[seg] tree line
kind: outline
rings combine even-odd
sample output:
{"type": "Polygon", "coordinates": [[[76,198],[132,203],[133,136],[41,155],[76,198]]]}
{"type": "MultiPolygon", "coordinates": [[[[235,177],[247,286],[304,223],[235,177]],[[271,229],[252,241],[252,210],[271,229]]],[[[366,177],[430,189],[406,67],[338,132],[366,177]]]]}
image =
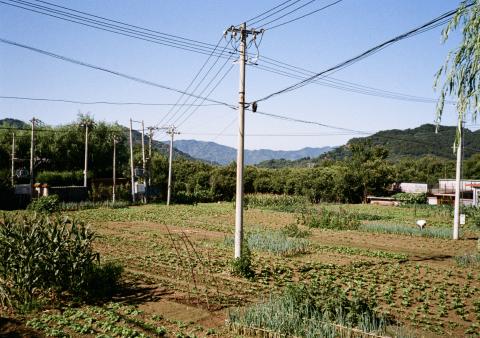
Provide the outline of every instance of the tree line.
{"type": "MultiPolygon", "coordinates": [[[[299,195],[307,196],[312,202],[337,202],[358,203],[366,200],[367,195],[387,195],[393,182],[422,182],[432,184],[437,183],[439,178],[453,178],[455,171],[455,161],[433,156],[428,156],[417,158],[406,157],[395,160],[389,159],[387,149],[381,145],[366,140],[349,144],[349,155],[342,159],[324,159],[316,162],[313,168],[302,167],[282,168],[277,169],[247,166],[245,170],[245,193],[265,193],[299,195]]],[[[84,151],[84,130],[77,122],[57,127],[38,127],[35,138],[35,176],[39,182],[54,185],[80,185],[83,179],[84,151]]],[[[225,166],[214,165],[191,159],[177,156],[173,164],[173,196],[179,202],[233,200],[235,193],[236,163],[225,166]]],[[[128,129],[117,124],[97,121],[89,134],[89,179],[112,178],[113,137],[117,137],[117,177],[130,178],[129,160],[128,129]]],[[[0,190],[4,199],[10,190],[10,180],[12,132],[16,133],[16,168],[29,168],[30,144],[30,132],[27,124],[21,129],[4,123],[0,132],[0,190]]],[[[157,199],[162,200],[166,195],[168,168],[168,155],[155,149],[148,163],[151,185],[157,199]]],[[[474,179],[480,178],[480,155],[474,155],[464,162],[463,177],[474,179]]],[[[141,145],[137,137],[134,149],[134,162],[137,167],[142,165],[141,145]]],[[[105,187],[104,192],[98,192],[103,188],[98,186],[90,186],[99,197],[108,199],[112,189],[105,187]]],[[[125,184],[123,197],[128,198],[129,183],[125,184]]],[[[28,183],[28,179],[17,179],[17,183],[28,183]]]]}

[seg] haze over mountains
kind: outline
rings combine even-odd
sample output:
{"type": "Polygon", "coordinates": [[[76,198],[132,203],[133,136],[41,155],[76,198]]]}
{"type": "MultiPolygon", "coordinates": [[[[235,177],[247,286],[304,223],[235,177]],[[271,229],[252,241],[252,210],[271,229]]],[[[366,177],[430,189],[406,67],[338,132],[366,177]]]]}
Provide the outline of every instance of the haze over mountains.
{"type": "MultiPolygon", "coordinates": [[[[230,147],[212,142],[208,142],[193,140],[178,140],[174,142],[174,147],[185,153],[186,153],[195,158],[214,163],[225,165],[230,163],[236,160],[237,152],[235,148],[230,147]]],[[[288,151],[263,149],[253,150],[245,150],[245,164],[257,164],[264,161],[275,159],[297,160],[304,158],[314,158],[334,149],[331,147],[322,147],[320,148],[306,147],[298,150],[288,151]]]]}

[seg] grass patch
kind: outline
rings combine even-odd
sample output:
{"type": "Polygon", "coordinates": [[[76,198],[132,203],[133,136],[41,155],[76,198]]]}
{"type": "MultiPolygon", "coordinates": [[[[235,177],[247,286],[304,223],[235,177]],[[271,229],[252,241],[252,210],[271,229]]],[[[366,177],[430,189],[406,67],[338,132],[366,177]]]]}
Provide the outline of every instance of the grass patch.
{"type": "Polygon", "coordinates": [[[424,237],[437,238],[446,239],[451,238],[452,234],[450,228],[431,227],[427,227],[423,229],[423,230],[419,228],[405,225],[396,225],[374,224],[361,224],[358,229],[362,231],[368,232],[390,234],[404,235],[424,237]]]}
{"type": "Polygon", "coordinates": [[[341,254],[369,257],[385,259],[399,260],[403,261],[408,259],[408,255],[400,253],[396,253],[379,250],[374,250],[358,248],[351,247],[337,246],[322,246],[324,245],[318,247],[319,250],[324,251],[333,252],[341,254]]]}
{"type": "Polygon", "coordinates": [[[63,202],[59,204],[59,210],[64,211],[75,211],[92,209],[103,208],[117,209],[118,208],[125,208],[133,204],[128,201],[117,201],[114,203],[110,201],[99,201],[95,202],[91,201],[83,201],[81,202],[63,202]]]}
{"type": "Polygon", "coordinates": [[[480,265],[480,253],[474,253],[468,254],[470,253],[466,253],[462,255],[460,255],[455,257],[456,264],[462,267],[479,267],[480,265]]]}
{"type": "MultiPolygon", "coordinates": [[[[275,231],[266,231],[262,232],[257,232],[249,233],[246,238],[246,243],[251,250],[270,252],[276,255],[289,256],[306,253],[310,247],[310,243],[308,240],[301,238],[294,238],[286,236],[284,233],[275,231]]],[[[224,243],[228,246],[233,245],[233,239],[229,237],[224,239],[224,243]]]]}

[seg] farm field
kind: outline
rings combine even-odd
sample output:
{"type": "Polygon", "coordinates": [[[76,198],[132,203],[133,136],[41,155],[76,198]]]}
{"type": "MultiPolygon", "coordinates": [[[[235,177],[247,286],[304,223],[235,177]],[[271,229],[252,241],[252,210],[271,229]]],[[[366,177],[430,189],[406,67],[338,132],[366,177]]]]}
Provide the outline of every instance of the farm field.
{"type": "MultiPolygon", "coordinates": [[[[365,299],[376,312],[386,318],[382,335],[403,337],[480,336],[480,275],[477,251],[478,230],[466,224],[462,240],[450,241],[451,222],[450,209],[440,207],[392,207],[368,205],[313,205],[307,211],[274,204],[260,206],[253,201],[245,212],[245,237],[252,254],[252,278],[231,275],[233,249],[234,209],[232,202],[191,205],[149,205],[115,209],[104,208],[67,212],[67,216],[85,220],[98,235],[94,245],[104,261],[120,262],[124,267],[121,290],[109,301],[86,305],[73,302],[48,307],[6,320],[0,334],[19,329],[37,336],[75,336],[106,337],[110,336],[221,337],[249,336],[253,334],[276,337],[283,317],[279,315],[275,323],[270,323],[265,318],[273,315],[272,309],[291,284],[309,286],[318,297],[341,295],[351,299],[365,299]],[[317,218],[343,214],[356,216],[328,226],[311,226],[320,222],[317,218]],[[427,228],[421,231],[414,226],[417,219],[427,219],[427,228]],[[352,226],[343,227],[344,221],[352,226]]],[[[368,335],[358,328],[352,329],[338,323],[332,326],[336,334],[368,335]]]]}

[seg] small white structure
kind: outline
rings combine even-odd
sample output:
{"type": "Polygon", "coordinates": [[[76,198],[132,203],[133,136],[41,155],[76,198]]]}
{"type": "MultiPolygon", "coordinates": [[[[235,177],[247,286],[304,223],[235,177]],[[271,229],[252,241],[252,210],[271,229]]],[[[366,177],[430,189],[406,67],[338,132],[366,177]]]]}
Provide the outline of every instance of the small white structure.
{"type": "Polygon", "coordinates": [[[145,192],[145,184],[140,183],[136,182],[135,183],[135,193],[140,194],[144,194],[145,192]]]}
{"type": "Polygon", "coordinates": [[[417,194],[423,193],[427,193],[428,191],[428,184],[424,183],[406,183],[402,182],[404,183],[400,183],[399,188],[401,192],[406,193],[419,193],[417,194]]]}
{"type": "Polygon", "coordinates": [[[473,191],[472,205],[476,207],[479,207],[480,205],[479,201],[480,195],[480,184],[476,184],[471,186],[473,191]]]}

